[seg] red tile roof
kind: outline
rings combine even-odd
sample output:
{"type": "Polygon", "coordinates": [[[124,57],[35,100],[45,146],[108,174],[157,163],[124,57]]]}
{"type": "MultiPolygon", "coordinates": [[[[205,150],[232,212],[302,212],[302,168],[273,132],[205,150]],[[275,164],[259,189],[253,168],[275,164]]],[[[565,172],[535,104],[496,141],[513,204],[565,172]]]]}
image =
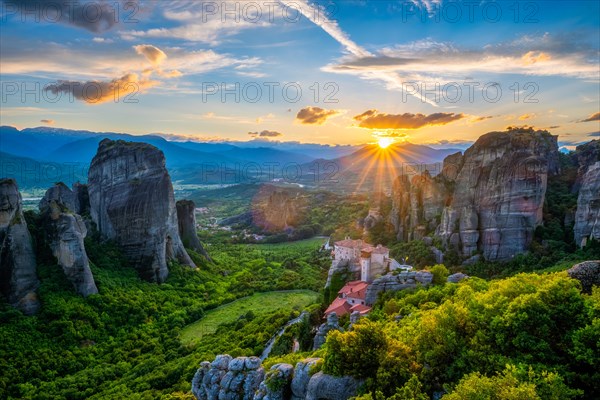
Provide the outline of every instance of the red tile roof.
{"type": "Polygon", "coordinates": [[[342,294],[346,296],[363,300],[366,298],[366,291],[369,283],[362,281],[351,281],[346,284],[337,294],[342,294]]]}
{"type": "Polygon", "coordinates": [[[366,314],[371,311],[371,307],[369,307],[365,305],[359,304],[357,304],[351,307],[349,312],[351,313],[355,311],[359,311],[360,314],[366,314]]]}
{"type": "Polygon", "coordinates": [[[356,240],[348,239],[338,241],[333,244],[338,247],[354,248],[358,248],[362,251],[373,252],[377,253],[382,254],[389,252],[389,250],[387,247],[380,245],[374,246],[360,239],[356,240]]]}
{"type": "Polygon", "coordinates": [[[348,303],[346,299],[338,298],[336,298],[327,309],[325,312],[325,316],[335,311],[338,317],[347,314],[351,308],[350,304],[348,303]]]}

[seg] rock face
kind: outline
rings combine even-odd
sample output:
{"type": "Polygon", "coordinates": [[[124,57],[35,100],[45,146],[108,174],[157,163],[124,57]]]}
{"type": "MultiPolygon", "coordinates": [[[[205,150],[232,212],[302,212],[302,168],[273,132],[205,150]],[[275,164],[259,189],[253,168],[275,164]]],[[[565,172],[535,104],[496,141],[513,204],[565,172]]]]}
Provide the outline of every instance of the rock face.
{"type": "Polygon", "coordinates": [[[377,301],[377,297],[380,292],[392,291],[396,291],[418,287],[418,285],[428,285],[432,283],[433,278],[433,274],[427,271],[410,271],[408,272],[402,272],[396,275],[391,273],[374,280],[372,284],[368,286],[366,294],[365,303],[368,305],[372,305],[377,301]]]}
{"type": "Polygon", "coordinates": [[[73,211],[80,209],[78,196],[63,184],[58,183],[47,191],[39,206],[48,234],[47,241],[53,253],[66,276],[73,285],[78,293],[84,296],[98,293],[90,267],[84,244],[84,239],[87,234],[87,229],[82,217],[73,211]]]}
{"type": "Polygon", "coordinates": [[[339,319],[336,313],[332,311],[327,317],[327,321],[321,325],[319,327],[315,336],[313,344],[313,350],[317,350],[325,343],[327,335],[330,331],[336,330],[340,331],[344,330],[339,326],[339,319]]]}
{"type": "Polygon", "coordinates": [[[449,275],[447,278],[447,282],[452,283],[458,283],[463,280],[469,278],[469,276],[465,274],[461,273],[454,273],[456,274],[449,275]]]}
{"type": "Polygon", "coordinates": [[[306,201],[297,191],[291,190],[282,190],[268,185],[261,188],[253,200],[252,211],[253,224],[267,231],[274,232],[290,229],[299,224],[306,201]]]}
{"type": "Polygon", "coordinates": [[[584,247],[590,238],[600,240],[600,162],[596,162],[595,164],[591,165],[582,178],[581,185],[578,198],[574,229],[575,241],[580,247],[584,247]]]}
{"type": "Polygon", "coordinates": [[[113,239],[119,244],[127,258],[138,270],[143,279],[156,282],[164,282],[168,275],[167,260],[177,259],[183,264],[195,267],[184,247],[179,235],[176,209],[172,184],[165,166],[165,158],[162,152],[155,147],[144,143],[133,143],[106,139],[99,143],[98,151],[91,164],[89,172],[88,183],[91,216],[102,236],[106,239],[113,239]]]}
{"type": "Polygon", "coordinates": [[[466,259],[480,252],[486,260],[494,261],[507,260],[515,255],[526,251],[533,238],[535,228],[542,223],[542,214],[548,176],[559,173],[557,137],[545,131],[535,131],[531,129],[514,129],[507,132],[492,132],[482,136],[462,156],[458,153],[447,157],[440,175],[432,178],[426,173],[411,180],[406,176],[401,176],[396,182],[393,189],[393,207],[391,218],[399,240],[414,240],[430,234],[440,238],[446,249],[453,248],[466,259]]]}
{"type": "Polygon", "coordinates": [[[427,170],[421,174],[411,178],[407,175],[402,175],[394,182],[392,190],[392,200],[391,223],[395,228],[398,240],[405,241],[417,240],[421,239],[427,234],[434,232],[440,221],[442,211],[448,200],[449,195],[442,180],[432,178],[427,170]]]}
{"type": "Polygon", "coordinates": [[[260,360],[256,357],[239,357],[234,359],[228,355],[220,355],[211,363],[206,361],[202,363],[195,375],[192,382],[192,392],[198,400],[252,400],[255,394],[264,378],[264,370],[261,365],[260,360]]]}
{"type": "Polygon", "coordinates": [[[592,286],[600,286],[600,260],[593,261],[588,261],[580,263],[575,265],[567,271],[568,274],[571,278],[579,280],[581,282],[583,290],[587,293],[591,293],[592,289],[592,286]]]}
{"type": "Polygon", "coordinates": [[[357,380],[349,376],[343,377],[336,377],[318,372],[310,379],[307,390],[306,400],[319,400],[323,399],[330,400],[344,400],[356,395],[359,385],[357,380]]]}
{"type": "Polygon", "coordinates": [[[345,400],[356,395],[361,382],[351,377],[335,377],[315,371],[321,359],[311,358],[298,362],[295,367],[289,364],[281,363],[273,365],[266,373],[257,357],[240,357],[233,359],[228,355],[218,355],[212,363],[207,361],[202,362],[192,381],[192,394],[199,400],[291,400],[312,399],[345,400]]]}
{"type": "Polygon", "coordinates": [[[30,315],[35,313],[39,308],[39,300],[35,292],[39,284],[36,272],[36,261],[30,234],[22,210],[22,199],[15,181],[11,179],[0,179],[0,291],[7,299],[10,304],[18,308],[24,313],[30,315]]]}
{"type": "Polygon", "coordinates": [[[193,250],[202,255],[210,261],[210,257],[202,245],[197,235],[196,226],[197,226],[195,214],[195,209],[196,207],[194,202],[190,200],[181,200],[176,202],[179,235],[185,247],[193,250]]]}

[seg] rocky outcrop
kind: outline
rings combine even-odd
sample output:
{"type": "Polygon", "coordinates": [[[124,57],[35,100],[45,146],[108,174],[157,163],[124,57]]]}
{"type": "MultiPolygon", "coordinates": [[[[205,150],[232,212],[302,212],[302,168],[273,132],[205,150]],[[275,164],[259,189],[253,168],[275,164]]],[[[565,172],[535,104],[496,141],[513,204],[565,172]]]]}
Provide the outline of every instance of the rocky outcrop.
{"type": "Polygon", "coordinates": [[[411,177],[407,175],[402,175],[395,180],[392,190],[392,201],[391,222],[395,229],[398,240],[405,241],[417,240],[421,239],[426,235],[434,232],[440,221],[440,217],[448,199],[449,195],[443,179],[437,178],[432,178],[429,172],[425,170],[422,174],[411,177]]]}
{"type": "Polygon", "coordinates": [[[292,395],[291,384],[293,376],[294,368],[292,365],[285,363],[279,363],[272,366],[270,370],[265,375],[264,381],[260,383],[259,388],[254,397],[254,400],[285,400],[290,399],[292,395]]]}
{"type": "Polygon", "coordinates": [[[401,175],[396,181],[393,188],[393,205],[390,222],[395,226],[398,239],[405,241],[420,239],[425,235],[435,235],[441,239],[445,249],[454,248],[464,259],[480,253],[486,260],[495,261],[506,260],[526,251],[532,240],[535,228],[542,223],[543,209],[548,177],[559,172],[557,137],[545,131],[518,128],[503,132],[492,132],[482,136],[463,155],[457,153],[445,158],[441,173],[433,178],[427,173],[411,178],[401,175]]]}
{"type": "Polygon", "coordinates": [[[173,189],[170,177],[165,166],[165,158],[162,152],[155,147],[144,143],[135,143],[105,139],[99,145],[98,151],[91,164],[89,172],[88,183],[91,216],[103,238],[114,240],[122,249],[125,255],[138,270],[143,279],[156,282],[164,282],[168,275],[167,260],[176,259],[183,264],[195,267],[184,247],[179,235],[176,209],[173,189]]]}
{"type": "Polygon", "coordinates": [[[196,207],[194,202],[190,200],[181,200],[176,203],[179,234],[183,244],[186,248],[191,249],[204,256],[207,260],[211,260],[210,257],[202,245],[198,237],[196,228],[197,226],[195,212],[196,207]]]}
{"type": "Polygon", "coordinates": [[[319,372],[310,379],[307,390],[306,400],[345,400],[356,395],[359,387],[359,382],[355,379],[349,376],[341,377],[336,377],[319,372]]]}
{"type": "Polygon", "coordinates": [[[34,314],[39,308],[39,302],[36,292],[39,283],[36,273],[36,261],[31,238],[23,213],[21,196],[15,181],[11,179],[0,179],[0,291],[6,298],[9,303],[28,315],[34,314]]]}
{"type": "Polygon", "coordinates": [[[212,363],[206,361],[201,364],[194,377],[192,383],[192,394],[199,400],[252,400],[261,383],[264,379],[264,370],[261,365],[260,359],[256,357],[239,357],[234,359],[228,355],[218,355],[212,363]]]}
{"type": "Polygon", "coordinates": [[[233,359],[228,355],[218,355],[212,363],[207,361],[202,362],[192,381],[192,394],[199,400],[291,400],[312,399],[345,400],[356,395],[361,382],[349,376],[343,377],[334,377],[317,371],[322,360],[317,358],[311,358],[298,362],[295,367],[289,364],[283,363],[275,364],[265,373],[260,361],[257,357],[240,357],[233,359]]]}
{"type": "Polygon", "coordinates": [[[600,286],[600,260],[593,261],[588,261],[580,263],[575,265],[567,271],[568,275],[572,278],[580,281],[584,292],[591,293],[592,289],[592,286],[600,286]]]}
{"type": "Polygon", "coordinates": [[[313,345],[313,350],[317,350],[325,343],[327,335],[329,332],[334,330],[343,331],[339,324],[339,318],[335,312],[331,312],[327,317],[326,322],[320,325],[314,338],[313,345]]]}
{"type": "Polygon", "coordinates": [[[447,282],[452,283],[458,283],[463,280],[469,278],[469,276],[465,274],[461,273],[454,273],[456,274],[449,275],[447,278],[447,282]]]}
{"type": "Polygon", "coordinates": [[[83,239],[87,236],[87,229],[82,217],[73,211],[80,209],[78,196],[61,182],[48,190],[40,203],[39,207],[46,228],[47,236],[46,240],[67,278],[73,285],[76,291],[84,296],[99,293],[97,288],[90,267],[83,239]]]}
{"type": "Polygon", "coordinates": [[[576,245],[584,247],[590,239],[600,240],[600,162],[592,164],[582,178],[577,204],[577,209],[575,215],[574,233],[576,245]]]}
{"type": "Polygon", "coordinates": [[[454,189],[450,205],[444,209],[437,233],[446,245],[455,247],[463,257],[469,257],[480,251],[486,260],[495,261],[509,259],[515,255],[526,251],[533,238],[534,229],[542,223],[543,207],[549,174],[557,174],[559,170],[557,138],[546,131],[520,130],[512,130],[508,132],[493,132],[480,137],[474,145],[465,152],[460,170],[453,184],[454,189]]]}
{"type": "Polygon", "coordinates": [[[420,285],[428,285],[432,283],[433,279],[433,274],[428,271],[409,271],[407,272],[401,272],[398,274],[390,273],[374,280],[372,284],[368,286],[366,294],[365,303],[368,305],[373,305],[377,300],[378,294],[382,292],[393,291],[397,291],[414,288],[420,285]]]}
{"type": "Polygon", "coordinates": [[[252,205],[252,212],[253,224],[261,228],[266,231],[275,232],[291,229],[298,225],[301,220],[306,203],[306,199],[297,191],[291,190],[284,190],[271,186],[267,185],[262,187],[253,200],[252,205]]]}
{"type": "Polygon", "coordinates": [[[600,161],[600,138],[581,145],[577,146],[574,154],[578,167],[576,180],[572,190],[575,193],[580,190],[583,180],[583,178],[591,166],[600,161]]]}

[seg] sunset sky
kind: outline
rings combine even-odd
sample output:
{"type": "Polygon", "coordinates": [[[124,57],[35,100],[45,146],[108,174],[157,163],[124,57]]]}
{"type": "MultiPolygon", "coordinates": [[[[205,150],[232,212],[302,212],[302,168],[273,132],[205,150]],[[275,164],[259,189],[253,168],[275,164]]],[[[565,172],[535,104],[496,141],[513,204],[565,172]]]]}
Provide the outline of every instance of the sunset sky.
{"type": "Polygon", "coordinates": [[[373,1],[186,1],[85,1],[1,0],[1,123],[21,128],[45,125],[63,128],[134,133],[165,133],[207,140],[273,140],[336,144],[364,144],[383,137],[428,144],[458,144],[472,141],[485,132],[522,124],[551,130],[565,146],[600,136],[600,61],[600,1],[486,1],[452,2],[439,0],[373,1]],[[222,89],[229,90],[224,100],[222,89]]]}

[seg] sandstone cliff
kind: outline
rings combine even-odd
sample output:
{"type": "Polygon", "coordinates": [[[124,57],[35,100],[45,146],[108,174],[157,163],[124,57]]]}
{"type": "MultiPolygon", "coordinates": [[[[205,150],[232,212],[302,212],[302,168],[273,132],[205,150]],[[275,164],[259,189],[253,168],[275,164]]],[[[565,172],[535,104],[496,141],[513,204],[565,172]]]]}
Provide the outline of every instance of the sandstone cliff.
{"type": "Polygon", "coordinates": [[[40,203],[39,207],[47,232],[47,242],[63,271],[78,293],[84,296],[99,293],[97,288],[90,267],[84,244],[84,239],[87,234],[87,228],[81,216],[74,212],[80,208],[78,194],[70,190],[66,185],[59,183],[48,190],[40,203]]]}
{"type": "Polygon", "coordinates": [[[18,308],[26,314],[34,314],[39,308],[39,300],[35,292],[39,284],[36,272],[36,260],[32,245],[31,238],[22,210],[22,200],[15,181],[11,179],[0,179],[0,291],[7,299],[10,304],[18,308]]]}
{"type": "Polygon", "coordinates": [[[268,185],[264,185],[254,198],[252,204],[252,214],[253,224],[267,231],[274,232],[289,229],[299,224],[306,205],[306,199],[302,197],[298,191],[287,189],[282,189],[268,185]]]}
{"type": "Polygon", "coordinates": [[[600,240],[600,161],[588,167],[589,168],[582,178],[578,197],[574,228],[575,242],[579,247],[584,247],[590,238],[600,240]]]}
{"type": "Polygon", "coordinates": [[[196,226],[197,226],[195,214],[195,209],[196,207],[194,202],[190,200],[181,200],[176,203],[179,234],[185,247],[193,250],[200,254],[210,261],[210,257],[202,245],[197,235],[196,226]]]}
{"type": "Polygon", "coordinates": [[[103,238],[115,240],[123,250],[124,254],[137,269],[144,279],[156,282],[164,282],[168,275],[167,260],[178,259],[181,263],[195,267],[184,247],[178,232],[178,222],[172,183],[165,166],[165,155],[154,146],[143,143],[135,143],[105,139],[99,145],[98,151],[91,164],[88,179],[88,187],[90,203],[90,214],[103,238]]]}
{"type": "Polygon", "coordinates": [[[446,249],[455,248],[465,259],[481,252],[486,260],[495,261],[506,260],[527,250],[533,238],[535,228],[542,223],[543,209],[548,177],[559,172],[557,137],[545,131],[535,131],[531,129],[514,129],[506,132],[492,132],[482,136],[463,155],[455,154],[445,158],[441,175],[432,178],[426,173],[409,181],[407,176],[401,176],[396,182],[393,193],[393,209],[391,219],[400,240],[420,239],[423,235],[435,233],[442,241],[446,249]]]}

